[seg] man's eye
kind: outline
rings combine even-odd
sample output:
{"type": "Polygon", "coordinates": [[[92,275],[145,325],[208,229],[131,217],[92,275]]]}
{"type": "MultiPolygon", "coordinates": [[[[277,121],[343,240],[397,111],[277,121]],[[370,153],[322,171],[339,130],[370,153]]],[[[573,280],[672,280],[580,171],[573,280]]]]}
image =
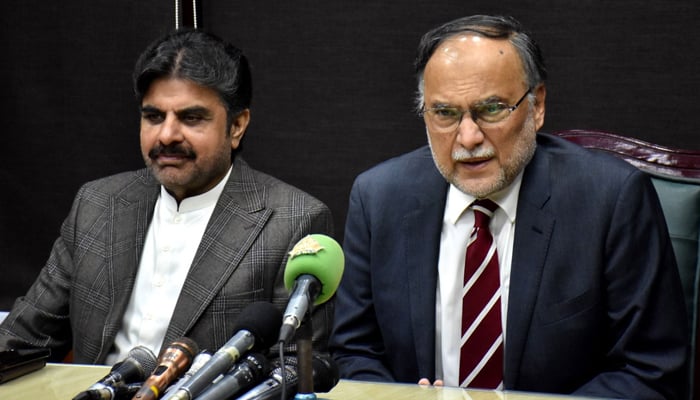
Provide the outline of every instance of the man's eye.
{"type": "Polygon", "coordinates": [[[202,115],[194,114],[183,115],[182,120],[183,122],[190,125],[195,124],[196,124],[200,122],[205,119],[202,115]]]}
{"type": "Polygon", "coordinates": [[[437,108],[433,110],[434,114],[439,118],[444,119],[459,119],[461,113],[459,110],[452,108],[437,108]]]}
{"type": "Polygon", "coordinates": [[[502,103],[489,103],[481,105],[477,108],[477,112],[479,116],[492,116],[497,115],[504,111],[508,107],[502,103]]]}
{"type": "Polygon", "coordinates": [[[142,118],[152,124],[157,124],[162,122],[164,118],[165,117],[161,114],[155,113],[144,113],[143,115],[142,113],[142,118]]]}

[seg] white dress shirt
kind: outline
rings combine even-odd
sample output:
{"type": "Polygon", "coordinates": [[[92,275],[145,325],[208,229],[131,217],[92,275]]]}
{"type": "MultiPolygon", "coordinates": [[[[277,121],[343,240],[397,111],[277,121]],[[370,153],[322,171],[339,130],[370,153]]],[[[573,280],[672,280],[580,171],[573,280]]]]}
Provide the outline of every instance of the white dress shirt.
{"type": "Polygon", "coordinates": [[[230,168],[227,174],[218,185],[203,194],[183,199],[180,204],[161,185],[161,192],[154,209],[154,215],[147,233],[133,291],[123,319],[122,326],[115,338],[114,348],[107,358],[107,364],[111,365],[125,358],[128,352],[134,347],[140,345],[146,346],[158,355],[173,312],[196,252],[214,208],[231,172],[230,168]]]}
{"type": "MultiPolygon", "coordinates": [[[[462,192],[454,186],[450,185],[447,196],[441,234],[438,267],[438,281],[436,305],[436,379],[442,379],[446,386],[459,386],[459,365],[461,334],[462,296],[464,266],[468,239],[474,224],[474,214],[468,207],[476,198],[462,192]]],[[[489,228],[496,243],[500,270],[502,322],[503,332],[506,332],[506,321],[513,245],[518,194],[522,178],[522,172],[509,187],[489,197],[499,205],[490,221],[489,228]]]]}

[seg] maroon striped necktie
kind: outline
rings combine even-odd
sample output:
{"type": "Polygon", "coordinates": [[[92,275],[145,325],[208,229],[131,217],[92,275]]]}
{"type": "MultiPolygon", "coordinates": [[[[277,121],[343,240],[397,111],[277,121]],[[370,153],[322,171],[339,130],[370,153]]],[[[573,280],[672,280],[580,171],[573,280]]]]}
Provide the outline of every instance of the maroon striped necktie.
{"type": "Polygon", "coordinates": [[[461,387],[468,387],[490,389],[501,389],[503,377],[503,338],[501,312],[499,267],[495,243],[488,227],[490,219],[498,206],[492,200],[476,200],[471,207],[474,211],[475,219],[474,227],[470,236],[466,254],[462,306],[462,329],[459,382],[461,387]]]}

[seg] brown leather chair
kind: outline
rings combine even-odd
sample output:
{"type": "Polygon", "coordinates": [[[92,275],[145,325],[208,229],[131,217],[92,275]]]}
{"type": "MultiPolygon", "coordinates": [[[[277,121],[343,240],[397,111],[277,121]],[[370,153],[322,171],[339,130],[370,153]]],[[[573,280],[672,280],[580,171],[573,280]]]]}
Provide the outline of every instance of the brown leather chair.
{"type": "Polygon", "coordinates": [[[700,350],[698,346],[700,341],[699,316],[700,302],[700,151],[676,149],[662,146],[636,139],[607,132],[577,129],[554,132],[554,134],[587,148],[608,153],[621,158],[649,174],[656,189],[664,212],[677,261],[689,313],[689,327],[691,334],[691,398],[700,399],[700,350]]]}

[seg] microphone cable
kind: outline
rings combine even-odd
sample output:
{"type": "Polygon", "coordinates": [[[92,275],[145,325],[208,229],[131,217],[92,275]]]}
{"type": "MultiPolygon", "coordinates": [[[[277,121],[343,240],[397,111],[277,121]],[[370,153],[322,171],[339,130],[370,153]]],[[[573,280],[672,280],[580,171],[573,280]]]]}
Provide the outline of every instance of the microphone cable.
{"type": "MultiPolygon", "coordinates": [[[[282,371],[286,371],[285,361],[284,354],[284,341],[280,340],[279,345],[279,357],[282,371]]],[[[282,379],[281,392],[281,400],[283,400],[287,399],[286,394],[286,383],[287,379],[282,379]]],[[[287,375],[285,373],[283,376],[287,375]]]]}

